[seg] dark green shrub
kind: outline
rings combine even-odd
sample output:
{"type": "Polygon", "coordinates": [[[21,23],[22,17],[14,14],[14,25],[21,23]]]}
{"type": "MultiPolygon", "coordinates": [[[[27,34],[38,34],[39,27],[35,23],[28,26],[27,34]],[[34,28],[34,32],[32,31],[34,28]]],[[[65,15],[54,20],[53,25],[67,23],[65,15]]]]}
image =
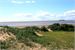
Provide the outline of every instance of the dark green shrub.
{"type": "Polygon", "coordinates": [[[48,31],[46,27],[44,26],[42,26],[41,29],[41,31],[47,32],[48,31]]]}
{"type": "Polygon", "coordinates": [[[47,27],[54,31],[60,31],[61,26],[60,25],[59,23],[54,23],[56,24],[50,25],[47,27]]]}
{"type": "Polygon", "coordinates": [[[66,31],[74,31],[74,26],[69,24],[61,24],[61,30],[66,31]]]}

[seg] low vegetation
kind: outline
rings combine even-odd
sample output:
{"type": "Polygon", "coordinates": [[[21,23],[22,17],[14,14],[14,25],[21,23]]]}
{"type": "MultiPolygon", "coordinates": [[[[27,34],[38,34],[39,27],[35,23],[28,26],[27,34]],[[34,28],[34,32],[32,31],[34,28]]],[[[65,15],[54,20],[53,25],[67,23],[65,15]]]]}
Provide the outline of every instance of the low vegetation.
{"type": "MultiPolygon", "coordinates": [[[[40,44],[42,48],[43,47],[45,47],[47,50],[50,49],[48,50],[52,49],[50,50],[57,49],[67,49],[68,50],[68,48],[71,49],[75,48],[74,47],[74,26],[73,25],[65,24],[60,24],[56,23],[52,25],[50,25],[47,27],[44,26],[40,27],[35,26],[27,27],[20,28],[14,27],[5,26],[1,26],[3,29],[0,28],[1,30],[0,31],[1,31],[6,32],[2,34],[5,34],[7,31],[7,34],[11,36],[12,33],[13,37],[14,35],[16,39],[12,38],[11,40],[7,40],[2,42],[3,41],[0,41],[1,45],[0,46],[2,49],[15,48],[17,48],[15,46],[19,44],[21,44],[25,46],[29,46],[31,48],[36,47],[36,44],[40,44]],[[12,43],[11,45],[11,43],[8,42],[12,42],[12,43]],[[47,30],[51,29],[50,30],[50,31],[47,30]],[[15,44],[13,45],[12,46],[13,43],[15,44]],[[10,35],[9,33],[10,31],[10,35]]],[[[0,33],[1,35],[1,32],[0,33]]]]}
{"type": "Polygon", "coordinates": [[[50,49],[55,49],[55,48],[59,49],[64,48],[62,49],[74,48],[74,33],[72,32],[66,32],[60,31],[57,31],[53,32],[44,32],[43,34],[44,36],[43,37],[39,37],[35,39],[35,42],[42,44],[44,46],[49,48],[50,49]]]}

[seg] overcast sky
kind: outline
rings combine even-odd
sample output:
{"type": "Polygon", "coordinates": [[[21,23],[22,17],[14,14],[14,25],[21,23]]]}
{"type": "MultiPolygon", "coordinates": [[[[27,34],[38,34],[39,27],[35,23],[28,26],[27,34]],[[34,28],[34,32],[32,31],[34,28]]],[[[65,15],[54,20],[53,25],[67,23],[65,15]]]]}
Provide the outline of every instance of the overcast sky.
{"type": "Polygon", "coordinates": [[[7,21],[38,21],[53,20],[74,20],[75,18],[75,0],[0,0],[0,22],[7,21]]]}

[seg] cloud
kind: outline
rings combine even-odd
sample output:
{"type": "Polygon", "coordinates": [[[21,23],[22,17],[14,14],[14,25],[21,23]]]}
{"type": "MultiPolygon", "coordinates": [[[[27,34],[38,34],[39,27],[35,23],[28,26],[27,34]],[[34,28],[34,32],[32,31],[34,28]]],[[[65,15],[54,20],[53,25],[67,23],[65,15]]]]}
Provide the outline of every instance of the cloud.
{"type": "Polygon", "coordinates": [[[25,1],[25,3],[31,3],[31,1],[25,1]]]}
{"type": "Polygon", "coordinates": [[[31,4],[36,2],[37,1],[31,0],[26,0],[28,1],[24,0],[26,1],[22,0],[9,0],[7,0],[12,2],[10,3],[19,4],[26,4],[24,3],[31,4]]]}
{"type": "Polygon", "coordinates": [[[37,1],[32,1],[32,3],[35,3],[37,1]]]}
{"type": "Polygon", "coordinates": [[[64,16],[75,16],[75,10],[72,10],[64,12],[64,16]]]}
{"type": "Polygon", "coordinates": [[[40,13],[40,11],[37,13],[39,18],[41,18],[41,20],[75,20],[75,10],[70,10],[68,11],[64,11],[64,13],[60,14],[61,13],[57,14],[51,13],[50,12],[42,11],[40,13]]]}
{"type": "Polygon", "coordinates": [[[32,16],[32,13],[18,13],[13,16],[20,17],[28,17],[28,18],[32,16]]]}
{"type": "Polygon", "coordinates": [[[58,20],[60,19],[56,17],[55,14],[52,14],[46,11],[37,11],[37,12],[33,14],[31,13],[17,13],[13,16],[20,18],[21,19],[22,18],[26,20],[27,21],[39,21],[52,20],[58,20]]]}
{"type": "Polygon", "coordinates": [[[37,11],[36,14],[36,16],[44,16],[49,15],[49,12],[40,10],[41,11],[37,11]]]}
{"type": "Polygon", "coordinates": [[[11,0],[11,3],[19,4],[23,4],[25,2],[21,1],[11,0]]]}
{"type": "Polygon", "coordinates": [[[37,20],[38,21],[42,19],[38,18],[38,16],[36,16],[31,13],[17,13],[12,16],[14,16],[18,18],[23,19],[25,21],[36,21],[37,20]]]}
{"type": "Polygon", "coordinates": [[[75,20],[75,10],[73,10],[65,11],[64,13],[60,14],[61,13],[57,14],[56,14],[46,11],[39,10],[39,11],[34,12],[36,13],[16,13],[11,15],[11,17],[9,16],[7,20],[5,17],[0,17],[0,21],[41,21],[54,20],[75,20]]]}
{"type": "Polygon", "coordinates": [[[33,0],[31,1],[25,1],[25,3],[35,3],[35,1],[33,0]]]}
{"type": "Polygon", "coordinates": [[[54,16],[55,18],[55,14],[49,13],[51,12],[43,11],[39,10],[41,11],[36,12],[35,16],[39,18],[41,20],[53,20],[51,19],[55,20],[54,16]]]}
{"type": "Polygon", "coordinates": [[[55,15],[54,19],[55,18],[58,18],[60,20],[75,20],[75,10],[67,10],[69,11],[64,11],[64,13],[60,14],[60,13],[55,15]]]}

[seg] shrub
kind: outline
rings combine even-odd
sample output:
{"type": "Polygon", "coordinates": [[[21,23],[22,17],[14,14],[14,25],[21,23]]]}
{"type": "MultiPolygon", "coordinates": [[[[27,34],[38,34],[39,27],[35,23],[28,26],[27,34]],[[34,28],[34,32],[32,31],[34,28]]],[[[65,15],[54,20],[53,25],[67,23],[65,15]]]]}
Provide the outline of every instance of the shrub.
{"type": "Polygon", "coordinates": [[[47,27],[54,31],[60,31],[60,27],[61,28],[59,23],[54,23],[56,24],[50,25],[47,27]]]}
{"type": "Polygon", "coordinates": [[[47,27],[54,31],[74,31],[74,26],[69,24],[62,24],[56,23],[52,25],[50,25],[47,27]]]}
{"type": "Polygon", "coordinates": [[[42,26],[41,29],[41,31],[47,32],[48,31],[46,27],[44,26],[42,26]]]}

